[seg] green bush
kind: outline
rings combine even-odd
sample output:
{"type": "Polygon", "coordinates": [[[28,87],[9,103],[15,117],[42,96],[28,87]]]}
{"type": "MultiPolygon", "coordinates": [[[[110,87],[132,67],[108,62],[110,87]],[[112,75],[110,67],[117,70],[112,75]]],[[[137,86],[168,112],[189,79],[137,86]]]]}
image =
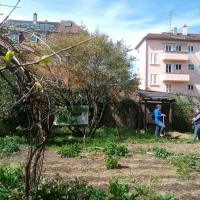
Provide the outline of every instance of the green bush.
{"type": "Polygon", "coordinates": [[[58,152],[59,156],[60,154],[62,158],[68,157],[69,158],[75,157],[79,156],[81,149],[78,143],[73,143],[75,144],[66,145],[61,147],[61,148],[58,152]]]}
{"type": "Polygon", "coordinates": [[[121,157],[126,156],[129,152],[126,146],[122,145],[117,145],[114,143],[112,143],[108,145],[104,150],[104,151],[106,155],[110,155],[121,156],[121,157]]]}
{"type": "Polygon", "coordinates": [[[178,96],[176,100],[176,103],[173,104],[173,129],[180,132],[187,132],[192,131],[192,125],[191,120],[194,114],[193,108],[194,110],[195,105],[192,100],[193,99],[187,98],[189,99],[184,99],[179,96],[178,96]]]}
{"type": "Polygon", "coordinates": [[[131,200],[133,199],[133,195],[129,192],[129,188],[128,181],[124,181],[126,182],[122,184],[120,183],[119,182],[118,178],[114,179],[116,180],[110,182],[109,184],[108,195],[108,199],[111,200],[131,200]]]}
{"type": "Polygon", "coordinates": [[[164,148],[156,147],[154,147],[153,150],[153,154],[157,157],[164,159],[168,158],[171,154],[172,156],[172,153],[171,153],[164,148]]]}
{"type": "Polygon", "coordinates": [[[113,169],[118,168],[119,164],[118,166],[118,163],[120,159],[120,157],[116,156],[108,156],[108,158],[106,160],[106,165],[107,169],[113,169]]]}
{"type": "Polygon", "coordinates": [[[22,171],[22,167],[20,166],[12,166],[14,167],[8,166],[0,165],[0,199],[3,200],[7,200],[9,196],[13,193],[16,188],[21,188],[23,186],[22,171]]]}
{"type": "Polygon", "coordinates": [[[63,181],[59,176],[52,180],[45,179],[44,178],[38,188],[36,200],[62,200],[105,200],[106,194],[103,190],[90,186],[85,182],[77,179],[74,181],[69,181],[67,182],[63,181]]]}
{"type": "Polygon", "coordinates": [[[9,136],[5,137],[1,137],[0,140],[0,157],[4,157],[9,155],[15,152],[19,151],[19,147],[24,143],[25,143],[24,138],[16,137],[18,136],[12,137],[8,137],[9,136]]]}

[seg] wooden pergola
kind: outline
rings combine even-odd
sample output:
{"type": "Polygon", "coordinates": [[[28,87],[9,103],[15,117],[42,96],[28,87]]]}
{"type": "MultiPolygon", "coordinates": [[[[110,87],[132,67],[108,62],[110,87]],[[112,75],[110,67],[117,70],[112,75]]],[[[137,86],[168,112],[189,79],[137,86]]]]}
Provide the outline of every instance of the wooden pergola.
{"type": "Polygon", "coordinates": [[[171,94],[163,92],[150,91],[144,90],[139,90],[138,93],[138,98],[139,96],[138,102],[139,106],[138,117],[138,128],[140,131],[143,127],[144,130],[148,129],[149,125],[154,125],[152,117],[153,111],[156,105],[158,104],[162,105],[162,111],[166,116],[165,123],[167,131],[172,129],[172,103],[176,102],[175,101],[175,96],[171,94]]]}

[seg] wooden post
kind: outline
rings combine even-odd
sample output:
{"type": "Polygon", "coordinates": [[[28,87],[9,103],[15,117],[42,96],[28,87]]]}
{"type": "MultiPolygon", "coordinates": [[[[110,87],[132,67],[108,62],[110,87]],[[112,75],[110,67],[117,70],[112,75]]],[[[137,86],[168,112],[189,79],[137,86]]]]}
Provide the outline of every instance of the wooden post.
{"type": "Polygon", "coordinates": [[[169,116],[169,130],[172,131],[172,103],[170,101],[170,105],[169,116]]]}
{"type": "Polygon", "coordinates": [[[139,99],[139,103],[138,114],[138,125],[137,130],[138,128],[138,134],[140,132],[141,126],[140,127],[141,123],[141,99],[139,99]]]}
{"type": "Polygon", "coordinates": [[[146,123],[147,119],[146,121],[147,117],[146,115],[147,115],[146,102],[145,100],[144,105],[144,119],[143,117],[144,123],[144,129],[146,132],[146,123]]]}

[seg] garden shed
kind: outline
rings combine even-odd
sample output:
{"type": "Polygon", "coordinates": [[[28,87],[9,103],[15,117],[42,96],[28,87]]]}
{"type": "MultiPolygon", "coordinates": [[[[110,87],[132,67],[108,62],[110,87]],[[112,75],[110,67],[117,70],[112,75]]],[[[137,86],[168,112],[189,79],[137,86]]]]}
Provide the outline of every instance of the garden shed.
{"type": "Polygon", "coordinates": [[[162,105],[162,112],[166,115],[165,120],[166,131],[167,130],[171,130],[172,128],[172,113],[173,115],[172,105],[175,101],[175,95],[164,92],[151,91],[145,90],[139,90],[138,93],[138,103],[139,107],[138,112],[138,130],[144,129],[145,130],[146,130],[152,126],[154,126],[153,117],[153,111],[156,105],[158,104],[162,105]]]}

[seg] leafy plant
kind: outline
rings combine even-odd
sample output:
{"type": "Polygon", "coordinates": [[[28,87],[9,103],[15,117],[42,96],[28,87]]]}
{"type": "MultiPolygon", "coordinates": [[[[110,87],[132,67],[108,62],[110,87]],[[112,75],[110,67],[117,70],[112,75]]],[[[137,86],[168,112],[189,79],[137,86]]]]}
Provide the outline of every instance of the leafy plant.
{"type": "Polygon", "coordinates": [[[169,158],[169,162],[176,167],[177,174],[178,174],[181,179],[186,180],[190,178],[190,172],[193,171],[200,171],[200,162],[199,164],[200,157],[199,159],[198,155],[190,154],[185,154],[187,155],[182,154],[178,154],[178,155],[173,156],[169,158]]]}
{"type": "Polygon", "coordinates": [[[106,160],[106,165],[107,169],[114,169],[118,167],[119,166],[118,163],[120,159],[120,157],[116,156],[108,156],[108,158],[106,160]]]}
{"type": "Polygon", "coordinates": [[[0,165],[0,198],[1,200],[8,199],[8,198],[16,188],[21,188],[23,184],[22,174],[22,166],[12,166],[14,167],[8,166],[0,165]]]}
{"type": "Polygon", "coordinates": [[[67,181],[69,182],[63,181],[62,177],[57,176],[54,180],[43,179],[38,188],[36,200],[47,200],[45,199],[52,200],[56,200],[60,199],[67,200],[105,200],[106,194],[104,191],[98,188],[89,185],[85,182],[77,179],[74,181],[67,181]]]}
{"type": "Polygon", "coordinates": [[[24,138],[16,137],[7,137],[9,136],[0,138],[0,157],[8,156],[9,155],[15,152],[19,151],[19,149],[20,145],[24,143],[24,138]]]}
{"type": "Polygon", "coordinates": [[[113,155],[122,157],[127,155],[129,152],[126,146],[122,145],[118,145],[114,143],[112,143],[108,145],[104,150],[104,151],[106,154],[107,155],[113,155]]]}
{"type": "Polygon", "coordinates": [[[164,159],[168,158],[171,154],[172,156],[172,153],[171,153],[164,148],[156,147],[154,147],[153,150],[153,154],[157,157],[164,159]]]}
{"type": "Polygon", "coordinates": [[[152,199],[154,200],[180,200],[180,199],[170,194],[163,194],[165,195],[160,195],[155,197],[155,198],[152,199]]]}
{"type": "Polygon", "coordinates": [[[59,156],[60,154],[62,158],[66,157],[70,158],[79,156],[79,154],[81,150],[81,149],[78,143],[73,143],[75,144],[66,145],[61,147],[61,148],[58,152],[59,156]]]}
{"type": "Polygon", "coordinates": [[[120,183],[118,178],[114,179],[116,180],[110,182],[109,185],[108,193],[109,191],[108,198],[110,200],[131,200],[133,199],[133,195],[129,192],[129,188],[128,181],[127,179],[123,184],[120,183]]]}

